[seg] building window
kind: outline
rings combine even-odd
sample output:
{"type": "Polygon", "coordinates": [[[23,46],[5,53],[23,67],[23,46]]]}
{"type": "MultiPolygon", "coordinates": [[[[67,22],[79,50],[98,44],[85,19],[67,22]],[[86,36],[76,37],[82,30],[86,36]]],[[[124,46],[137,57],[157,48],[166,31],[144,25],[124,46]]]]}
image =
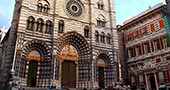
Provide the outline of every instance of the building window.
{"type": "Polygon", "coordinates": [[[144,54],[147,54],[148,52],[148,47],[147,43],[144,43],[144,54]]]}
{"type": "Polygon", "coordinates": [[[129,49],[128,50],[128,57],[131,58],[132,58],[133,52],[132,48],[131,48],[129,49]]]}
{"type": "Polygon", "coordinates": [[[166,48],[168,47],[168,39],[167,38],[163,38],[162,40],[163,44],[163,47],[166,48]]]}
{"type": "Polygon", "coordinates": [[[132,85],[136,84],[136,83],[135,79],[136,81],[135,76],[134,78],[132,75],[131,80],[132,85]]]}
{"type": "Polygon", "coordinates": [[[49,11],[49,5],[45,4],[43,5],[42,3],[38,3],[37,8],[37,12],[48,13],[49,11]]]}
{"type": "Polygon", "coordinates": [[[105,24],[106,22],[99,20],[97,20],[97,25],[103,27],[105,27],[105,24]]]}
{"type": "Polygon", "coordinates": [[[159,78],[160,82],[164,82],[164,77],[163,72],[159,72],[158,75],[159,73],[159,78]]]}
{"type": "Polygon", "coordinates": [[[58,32],[61,33],[65,32],[64,31],[64,22],[65,21],[61,20],[59,22],[58,28],[59,28],[58,32]]]}
{"type": "Polygon", "coordinates": [[[153,47],[154,51],[157,51],[158,49],[158,44],[157,40],[154,40],[153,43],[153,47]]]}
{"type": "Polygon", "coordinates": [[[139,56],[140,54],[140,46],[136,46],[136,50],[135,48],[136,52],[136,56],[139,56]]]}
{"type": "Polygon", "coordinates": [[[154,23],[156,31],[160,30],[159,22],[156,22],[154,23]]]}
{"type": "Polygon", "coordinates": [[[46,23],[46,28],[45,33],[46,33],[50,34],[52,31],[52,22],[48,20],[46,23]]]}
{"type": "Polygon", "coordinates": [[[100,0],[98,3],[98,9],[104,10],[102,9],[104,9],[104,5],[102,1],[100,0]]]}
{"type": "Polygon", "coordinates": [[[99,42],[99,32],[97,31],[95,31],[95,38],[96,42],[99,42]]]}
{"type": "Polygon", "coordinates": [[[135,31],[134,34],[134,39],[135,39],[139,38],[138,31],[135,31]]]}
{"type": "Polygon", "coordinates": [[[101,39],[100,37],[101,43],[105,43],[105,33],[103,31],[101,34],[101,39]]]}
{"type": "Polygon", "coordinates": [[[143,75],[139,75],[139,81],[140,83],[144,83],[144,80],[143,75]]]}
{"type": "Polygon", "coordinates": [[[143,27],[141,28],[142,36],[145,36],[147,34],[147,30],[146,27],[143,27]]]}
{"type": "Polygon", "coordinates": [[[84,29],[84,36],[87,38],[89,38],[89,27],[86,26],[84,29]]]}
{"type": "Polygon", "coordinates": [[[44,6],[44,13],[48,13],[49,7],[46,3],[44,6]]]}
{"type": "Polygon", "coordinates": [[[42,4],[43,3],[39,3],[37,6],[37,10],[38,12],[42,12],[43,7],[42,4]]]}
{"type": "Polygon", "coordinates": [[[107,36],[107,44],[111,44],[111,34],[108,33],[107,36]]]}
{"type": "Polygon", "coordinates": [[[103,27],[107,26],[106,25],[106,20],[104,16],[103,15],[99,15],[97,21],[97,25],[103,27]]]}
{"type": "Polygon", "coordinates": [[[35,17],[30,16],[29,18],[28,16],[27,23],[27,27],[26,28],[30,30],[33,30],[34,26],[35,19],[33,18],[35,17]]]}
{"type": "Polygon", "coordinates": [[[43,30],[43,19],[39,18],[37,21],[37,26],[36,31],[42,32],[43,30]]]}

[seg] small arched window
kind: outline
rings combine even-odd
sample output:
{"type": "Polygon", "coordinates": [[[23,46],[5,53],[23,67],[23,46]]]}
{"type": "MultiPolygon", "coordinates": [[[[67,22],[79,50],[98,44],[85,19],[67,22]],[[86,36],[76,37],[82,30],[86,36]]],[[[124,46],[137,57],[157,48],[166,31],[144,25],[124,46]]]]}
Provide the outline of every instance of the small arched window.
{"type": "Polygon", "coordinates": [[[35,17],[30,16],[29,18],[28,16],[27,23],[27,27],[26,28],[30,30],[33,30],[34,26],[35,19],[33,18],[35,17]]]}
{"type": "Polygon", "coordinates": [[[107,37],[107,44],[111,44],[111,36],[108,32],[107,37]]]}
{"type": "Polygon", "coordinates": [[[48,13],[49,8],[47,4],[45,4],[44,7],[44,13],[48,13]]]}
{"type": "Polygon", "coordinates": [[[43,7],[42,4],[43,3],[39,3],[37,6],[37,10],[38,12],[42,12],[43,7]]]}
{"type": "Polygon", "coordinates": [[[104,10],[102,9],[104,9],[104,5],[102,1],[100,0],[98,3],[98,9],[104,10]]]}
{"type": "Polygon", "coordinates": [[[58,32],[61,33],[65,32],[64,31],[64,22],[65,21],[61,20],[59,22],[58,28],[59,28],[58,32]]]}
{"type": "Polygon", "coordinates": [[[89,27],[87,25],[84,29],[84,36],[87,38],[89,38],[89,27]]]}
{"type": "Polygon", "coordinates": [[[105,43],[105,33],[103,31],[101,34],[101,38],[100,39],[101,43],[105,43]]]}
{"type": "Polygon", "coordinates": [[[95,38],[96,42],[99,42],[99,32],[97,31],[95,31],[95,38]]]}
{"type": "Polygon", "coordinates": [[[106,20],[104,16],[103,15],[99,15],[97,19],[97,25],[103,27],[107,26],[106,25],[106,20]]]}
{"type": "Polygon", "coordinates": [[[46,33],[50,34],[52,31],[52,23],[49,19],[47,22],[46,20],[46,26],[45,33],[46,33]]]}
{"type": "Polygon", "coordinates": [[[39,18],[37,21],[37,26],[36,31],[42,32],[43,30],[43,24],[44,26],[43,21],[43,19],[39,18]]]}

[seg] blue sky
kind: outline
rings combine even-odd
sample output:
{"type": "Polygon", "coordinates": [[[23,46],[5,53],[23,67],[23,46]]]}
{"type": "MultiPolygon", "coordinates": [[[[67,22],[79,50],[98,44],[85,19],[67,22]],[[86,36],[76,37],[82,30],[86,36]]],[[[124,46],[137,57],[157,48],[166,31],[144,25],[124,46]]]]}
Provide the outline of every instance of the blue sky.
{"type": "MultiPolygon", "coordinates": [[[[151,7],[159,3],[165,1],[163,0],[114,0],[115,4],[116,16],[116,24],[118,24],[122,25],[123,22],[128,19],[146,10],[150,5],[151,7]]],[[[7,30],[10,26],[13,13],[14,4],[15,0],[0,0],[0,27],[1,29],[4,25],[7,30]]]]}

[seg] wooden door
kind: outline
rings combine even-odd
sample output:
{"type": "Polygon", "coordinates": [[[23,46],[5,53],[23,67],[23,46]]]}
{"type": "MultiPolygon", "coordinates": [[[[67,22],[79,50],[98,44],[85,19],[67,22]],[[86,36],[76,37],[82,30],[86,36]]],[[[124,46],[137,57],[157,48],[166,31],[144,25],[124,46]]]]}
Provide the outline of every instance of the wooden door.
{"type": "Polygon", "coordinates": [[[75,65],[74,61],[67,61],[65,60],[62,64],[62,85],[67,86],[71,88],[75,88],[76,84],[76,63],[75,65]]]}

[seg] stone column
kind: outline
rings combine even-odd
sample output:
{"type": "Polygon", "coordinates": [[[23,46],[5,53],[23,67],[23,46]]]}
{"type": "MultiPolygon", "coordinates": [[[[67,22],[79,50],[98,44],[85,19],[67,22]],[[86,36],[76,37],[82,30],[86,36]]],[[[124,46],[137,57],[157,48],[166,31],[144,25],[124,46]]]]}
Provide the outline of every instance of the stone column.
{"type": "Polygon", "coordinates": [[[145,72],[144,76],[145,75],[146,86],[146,90],[149,90],[149,87],[148,78],[145,72]]]}
{"type": "Polygon", "coordinates": [[[155,71],[154,75],[156,87],[157,90],[159,90],[158,85],[156,73],[155,71]]]}

